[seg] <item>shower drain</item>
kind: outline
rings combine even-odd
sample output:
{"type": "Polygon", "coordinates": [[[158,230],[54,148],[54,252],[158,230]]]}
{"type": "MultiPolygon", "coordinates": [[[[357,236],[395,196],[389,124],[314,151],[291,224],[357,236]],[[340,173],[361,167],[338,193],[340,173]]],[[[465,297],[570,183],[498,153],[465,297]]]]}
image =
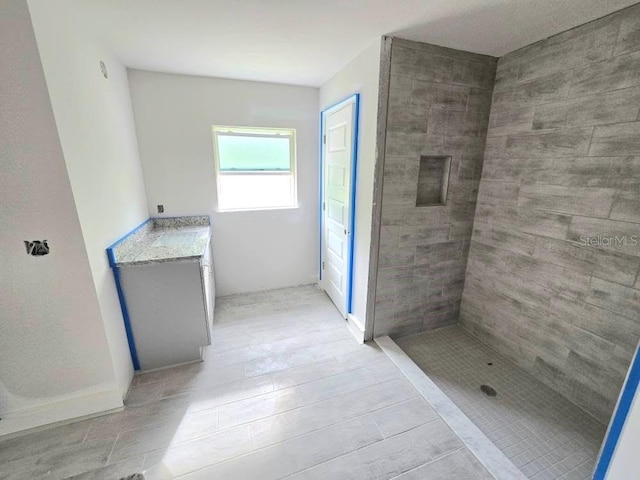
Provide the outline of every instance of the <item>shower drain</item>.
{"type": "Polygon", "coordinates": [[[480,390],[488,396],[490,397],[494,397],[497,395],[497,391],[492,387],[487,385],[481,385],[480,390]]]}

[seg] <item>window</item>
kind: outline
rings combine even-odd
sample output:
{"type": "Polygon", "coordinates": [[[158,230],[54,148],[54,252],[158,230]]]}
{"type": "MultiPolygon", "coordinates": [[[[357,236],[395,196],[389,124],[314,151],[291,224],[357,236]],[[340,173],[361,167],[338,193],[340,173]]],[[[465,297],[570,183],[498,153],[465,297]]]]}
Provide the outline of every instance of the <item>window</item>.
{"type": "Polygon", "coordinates": [[[223,211],[228,210],[271,209],[297,206],[295,162],[295,129],[213,126],[214,157],[218,192],[218,209],[223,211]]]}

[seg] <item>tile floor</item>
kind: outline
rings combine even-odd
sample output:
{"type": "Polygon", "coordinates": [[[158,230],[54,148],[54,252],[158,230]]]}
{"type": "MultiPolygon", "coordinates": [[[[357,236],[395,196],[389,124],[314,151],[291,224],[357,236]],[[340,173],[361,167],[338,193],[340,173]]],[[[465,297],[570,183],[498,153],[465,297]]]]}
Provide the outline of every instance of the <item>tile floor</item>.
{"type": "Polygon", "coordinates": [[[125,411],[0,441],[0,479],[116,479],[148,468],[150,478],[219,479],[380,479],[428,479],[467,480],[491,478],[451,430],[417,392],[376,345],[359,345],[324,293],[311,286],[218,299],[212,345],[207,352],[205,362],[136,376],[126,401],[125,411]]]}
{"type": "Polygon", "coordinates": [[[606,428],[592,417],[466,332],[461,327],[453,326],[397,339],[396,342],[405,352],[505,454],[529,478],[537,480],[564,479],[590,479],[606,428]],[[489,397],[479,390],[482,383],[497,389],[497,397],[489,397]]]}

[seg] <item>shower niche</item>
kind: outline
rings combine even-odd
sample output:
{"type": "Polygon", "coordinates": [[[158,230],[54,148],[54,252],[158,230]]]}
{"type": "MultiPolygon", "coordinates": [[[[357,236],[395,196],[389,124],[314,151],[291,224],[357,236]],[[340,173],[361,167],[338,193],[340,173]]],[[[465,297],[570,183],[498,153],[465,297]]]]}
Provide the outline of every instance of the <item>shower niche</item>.
{"type": "Polygon", "coordinates": [[[416,207],[427,206],[442,206],[446,205],[451,163],[451,156],[438,155],[433,156],[424,155],[420,157],[416,203],[416,207]]]}

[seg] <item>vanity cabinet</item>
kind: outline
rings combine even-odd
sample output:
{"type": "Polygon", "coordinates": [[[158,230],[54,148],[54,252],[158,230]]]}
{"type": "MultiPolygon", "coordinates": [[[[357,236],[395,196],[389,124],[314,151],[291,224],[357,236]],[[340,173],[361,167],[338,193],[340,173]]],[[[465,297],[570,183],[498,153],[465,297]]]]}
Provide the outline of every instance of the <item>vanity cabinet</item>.
{"type": "Polygon", "coordinates": [[[140,370],[149,370],[199,361],[203,358],[203,347],[211,344],[211,333],[215,295],[213,269],[209,244],[205,252],[199,261],[176,261],[126,266],[119,268],[120,279],[128,313],[130,326],[140,370]]]}
{"type": "Polygon", "coordinates": [[[133,363],[136,370],[150,370],[202,360],[205,346],[210,345],[215,297],[215,282],[212,262],[211,241],[211,224],[208,216],[150,218],[107,248],[107,256],[113,271],[133,363]]]}
{"type": "Polygon", "coordinates": [[[201,267],[201,282],[203,293],[203,298],[206,316],[209,344],[213,343],[212,342],[213,316],[215,305],[215,283],[212,259],[211,245],[209,243],[200,263],[201,267]]]}

